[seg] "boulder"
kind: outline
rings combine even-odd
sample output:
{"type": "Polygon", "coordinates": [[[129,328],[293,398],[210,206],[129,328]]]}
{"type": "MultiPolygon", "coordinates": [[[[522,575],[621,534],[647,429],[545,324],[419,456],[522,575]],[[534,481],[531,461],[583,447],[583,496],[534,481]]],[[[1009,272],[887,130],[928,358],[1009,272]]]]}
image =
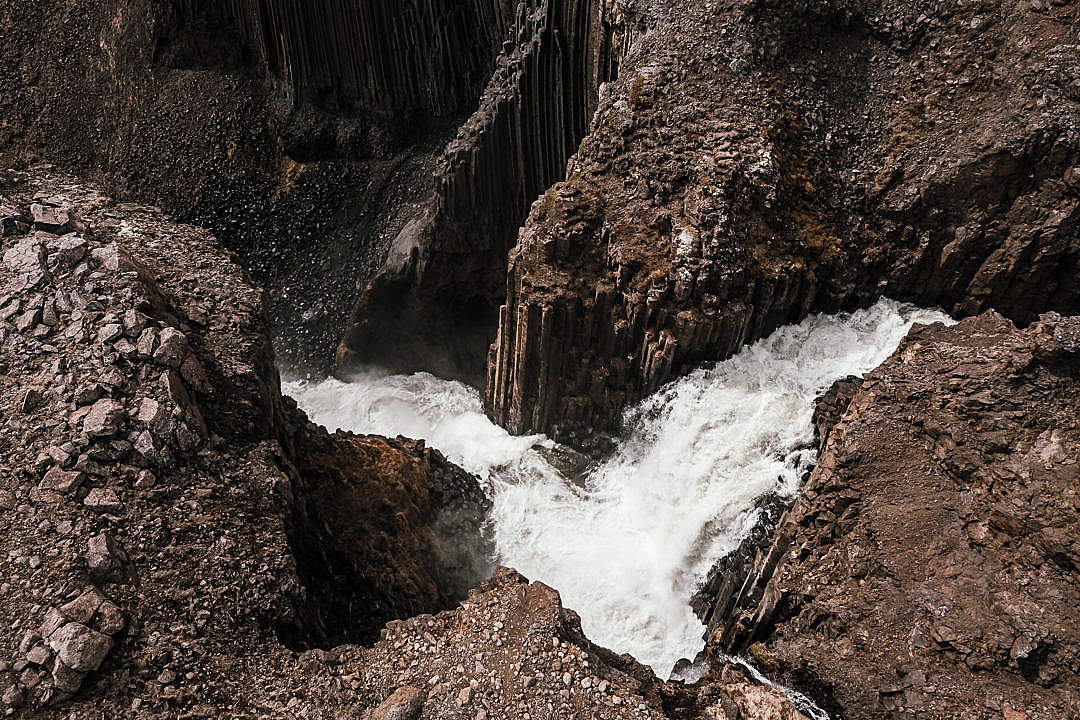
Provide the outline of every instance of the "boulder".
{"type": "Polygon", "coordinates": [[[57,630],[48,640],[50,646],[64,666],[76,671],[85,672],[97,670],[113,648],[114,642],[111,637],[77,622],[69,622],[57,630]]]}

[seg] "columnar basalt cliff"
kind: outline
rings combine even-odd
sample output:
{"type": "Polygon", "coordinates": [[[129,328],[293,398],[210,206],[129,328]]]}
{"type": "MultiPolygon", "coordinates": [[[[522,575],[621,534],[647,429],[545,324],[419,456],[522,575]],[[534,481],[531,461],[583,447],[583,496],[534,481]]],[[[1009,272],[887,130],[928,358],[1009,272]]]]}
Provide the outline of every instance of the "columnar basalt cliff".
{"type": "Polygon", "coordinates": [[[1080,319],[1049,314],[1022,331],[992,311],[949,328],[938,325],[914,329],[891,358],[856,387],[842,418],[824,436],[822,455],[802,493],[746,567],[728,573],[707,614],[710,648],[721,653],[749,652],[764,669],[811,690],[845,718],[918,717],[1059,718],[1077,714],[1080,646],[1080,463],[1080,319]]]}
{"type": "Polygon", "coordinates": [[[533,199],[565,174],[565,164],[588,129],[600,84],[613,76],[630,36],[626,17],[609,1],[530,0],[519,3],[510,35],[477,110],[448,145],[436,171],[436,191],[395,238],[383,269],[365,289],[354,308],[350,327],[339,350],[338,363],[343,370],[357,364],[375,362],[402,372],[423,369],[483,384],[486,350],[497,323],[496,310],[505,297],[505,261],[533,199]]]}
{"type": "Polygon", "coordinates": [[[513,0],[378,0],[362,2],[314,0],[300,4],[283,0],[229,0],[223,3],[204,0],[179,0],[188,22],[199,17],[215,20],[230,19],[240,38],[266,69],[300,99],[334,107],[371,113],[399,114],[402,110],[439,117],[460,117],[473,111],[500,47],[516,4],[513,0]]]}
{"type": "Polygon", "coordinates": [[[0,130],[0,153],[11,163],[46,159],[73,171],[99,174],[119,192],[156,204],[219,235],[267,290],[280,353],[291,368],[328,371],[340,344],[342,364],[376,361],[400,369],[430,369],[483,384],[485,356],[505,294],[505,258],[533,199],[565,174],[565,163],[587,130],[600,83],[611,78],[631,36],[621,6],[613,0],[430,0],[291,3],[272,0],[112,0],[102,3],[0,1],[13,40],[0,51],[0,109],[7,122],[0,130]]]}
{"type": "Polygon", "coordinates": [[[486,400],[491,416],[514,432],[542,431],[584,445],[592,432],[616,430],[623,407],[700,362],[728,357],[736,348],[808,313],[862,305],[883,294],[965,315],[993,307],[1024,324],[1046,310],[1076,311],[1080,306],[1078,207],[1080,203],[1080,111],[1074,69],[1080,61],[1070,30],[1077,20],[1077,6],[1047,3],[787,3],[757,2],[658,2],[643,36],[605,96],[567,177],[536,202],[509,261],[507,300],[489,356],[486,400]]]}
{"type": "MultiPolygon", "coordinates": [[[[558,176],[588,122],[586,85],[595,84],[577,69],[607,66],[599,51],[588,51],[583,43],[597,42],[600,5],[499,0],[431,0],[292,3],[246,0],[218,4],[201,0],[116,0],[80,2],[0,0],[7,41],[0,50],[0,155],[12,165],[48,161],[70,170],[102,177],[116,192],[165,207],[182,219],[212,229],[267,289],[279,348],[287,365],[319,371],[329,369],[359,291],[381,270],[395,237],[447,194],[435,171],[441,161],[489,188],[509,188],[504,196],[493,191],[460,225],[496,226],[502,255],[510,244],[532,198],[558,176]],[[553,27],[543,44],[551,57],[524,61],[537,76],[521,84],[538,108],[559,107],[557,120],[526,110],[527,119],[498,121],[522,126],[513,146],[501,139],[451,151],[451,155],[482,152],[486,161],[447,159],[446,146],[477,108],[501,52],[508,54],[550,21],[553,27]],[[530,186],[513,191],[514,174],[491,158],[528,142],[542,130],[555,149],[521,153],[530,186]]],[[[446,274],[470,272],[468,268],[447,268],[446,274]]],[[[482,376],[482,356],[472,374],[482,376]]]]}

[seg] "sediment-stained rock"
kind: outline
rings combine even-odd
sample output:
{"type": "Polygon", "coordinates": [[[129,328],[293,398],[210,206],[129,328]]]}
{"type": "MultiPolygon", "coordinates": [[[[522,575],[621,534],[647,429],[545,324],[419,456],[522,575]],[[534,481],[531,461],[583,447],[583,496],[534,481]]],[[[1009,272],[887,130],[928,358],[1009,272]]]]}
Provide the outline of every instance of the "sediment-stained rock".
{"type": "Polygon", "coordinates": [[[763,670],[808,690],[843,717],[1061,718],[1076,714],[1080,647],[1080,507],[1076,501],[1080,481],[1080,318],[1049,314],[1022,331],[992,311],[948,328],[938,325],[914,328],[891,358],[862,382],[841,420],[824,436],[821,456],[801,495],[748,565],[729,574],[708,615],[710,648],[723,653],[749,653],[763,670]]]}
{"type": "Polygon", "coordinates": [[[591,432],[616,429],[623,407],[698,363],[727,357],[744,344],[815,310],[830,311],[864,304],[883,294],[967,316],[993,307],[1024,324],[1045,310],[1076,311],[1080,306],[1078,207],[1080,203],[1080,107],[1072,78],[1080,60],[1069,31],[1077,19],[1077,6],[1002,2],[954,5],[940,3],[748,2],[695,3],[667,0],[642,17],[647,29],[603,95],[592,125],[565,178],[536,202],[509,260],[507,297],[489,356],[486,401],[491,417],[516,433],[540,431],[583,445],[591,432]]]}
{"type": "Polygon", "coordinates": [[[323,646],[373,640],[385,622],[451,606],[491,574],[493,550],[480,532],[490,504],[474,478],[419,441],[354,435],[342,432],[330,435],[293,410],[292,456],[297,470],[288,528],[299,574],[314,603],[318,642],[323,646]]]}

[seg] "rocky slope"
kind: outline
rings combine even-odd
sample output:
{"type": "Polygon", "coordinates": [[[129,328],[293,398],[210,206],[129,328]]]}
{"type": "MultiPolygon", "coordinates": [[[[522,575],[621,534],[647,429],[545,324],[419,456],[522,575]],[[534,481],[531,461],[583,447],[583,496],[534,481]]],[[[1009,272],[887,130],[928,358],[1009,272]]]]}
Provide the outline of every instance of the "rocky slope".
{"type": "Polygon", "coordinates": [[[821,457],[799,499],[744,567],[727,574],[708,614],[710,647],[717,652],[749,652],[764,669],[808,689],[844,718],[1063,718],[1080,713],[1080,501],[1080,319],[1049,314],[1023,331],[992,311],[949,328],[938,325],[914,329],[891,358],[851,391],[842,418],[825,433],[821,457]]]}
{"type": "Polygon", "coordinates": [[[698,362],[729,356],[740,346],[814,310],[830,311],[866,303],[883,294],[967,316],[992,307],[1023,324],[1045,310],[1075,311],[1079,307],[1077,207],[1080,203],[1080,114],[1075,37],[1077,4],[1053,2],[809,2],[660,0],[641,16],[646,29],[621,67],[619,79],[605,88],[589,134],[569,165],[568,176],[537,201],[510,257],[507,300],[489,356],[486,401],[493,418],[515,432],[541,431],[583,445],[591,432],[616,429],[622,408],[698,362]]]}
{"type": "Polygon", "coordinates": [[[44,169],[0,174],[0,350],[0,618],[0,701],[5,714],[39,718],[133,717],[481,718],[518,716],[771,718],[797,720],[803,717],[783,693],[762,685],[724,662],[694,687],[659,682],[645,667],[590,644],[556,592],[503,569],[455,609],[447,610],[489,572],[488,549],[479,527],[488,506],[474,479],[416,441],[325,433],[281,397],[260,291],[208,232],[173,222],[155,208],[114,202],[97,189],[44,169]]]}
{"type": "Polygon", "coordinates": [[[28,177],[15,173],[4,178],[0,394],[5,421],[0,436],[0,521],[3,525],[3,626],[0,642],[5,703],[31,708],[72,695],[88,672],[100,669],[93,696],[142,699],[157,712],[193,701],[225,702],[237,683],[230,666],[249,653],[285,658],[286,648],[372,638],[386,620],[450,606],[486,573],[486,547],[479,529],[487,505],[474,479],[418,443],[326,434],[283,406],[260,293],[206,232],[170,222],[154,209],[114,203],[93,188],[38,171],[28,177]]]}

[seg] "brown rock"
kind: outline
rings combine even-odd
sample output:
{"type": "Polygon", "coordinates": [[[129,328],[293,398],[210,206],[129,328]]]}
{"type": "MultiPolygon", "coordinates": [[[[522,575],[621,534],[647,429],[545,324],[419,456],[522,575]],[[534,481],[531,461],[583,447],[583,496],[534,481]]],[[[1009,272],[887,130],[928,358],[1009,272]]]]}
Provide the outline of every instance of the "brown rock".
{"type": "Polygon", "coordinates": [[[868,720],[903,707],[938,717],[959,717],[987,697],[1003,695],[1033,718],[1067,717],[1078,677],[1070,659],[1080,650],[1080,569],[1066,543],[1049,538],[1080,536],[1080,512],[1064,498],[1077,481],[1080,456],[1080,377],[1061,346],[1046,350],[1041,360],[1014,364],[1015,357],[1032,357],[1061,320],[1052,317],[1020,331],[994,312],[947,327],[914,328],[890,360],[871,373],[851,400],[845,417],[822,440],[822,456],[795,505],[787,512],[746,573],[733,579],[735,593],[719,598],[709,626],[710,642],[718,652],[751,653],[779,671],[826,689],[845,717],[868,720]],[[1048,538],[1043,527],[1062,531],[1048,538]]]}
{"type": "Polygon", "coordinates": [[[111,399],[102,399],[95,402],[83,421],[83,431],[92,437],[111,437],[117,433],[125,415],[123,405],[111,399]]]}
{"type": "Polygon", "coordinates": [[[399,688],[381,704],[368,715],[368,720],[415,720],[419,717],[424,701],[424,697],[421,691],[416,688],[407,686],[399,688]]]}
{"type": "Polygon", "coordinates": [[[71,622],[58,629],[49,639],[49,644],[65,667],[81,672],[89,672],[97,669],[113,648],[114,641],[108,636],[79,623],[71,622]]]}

